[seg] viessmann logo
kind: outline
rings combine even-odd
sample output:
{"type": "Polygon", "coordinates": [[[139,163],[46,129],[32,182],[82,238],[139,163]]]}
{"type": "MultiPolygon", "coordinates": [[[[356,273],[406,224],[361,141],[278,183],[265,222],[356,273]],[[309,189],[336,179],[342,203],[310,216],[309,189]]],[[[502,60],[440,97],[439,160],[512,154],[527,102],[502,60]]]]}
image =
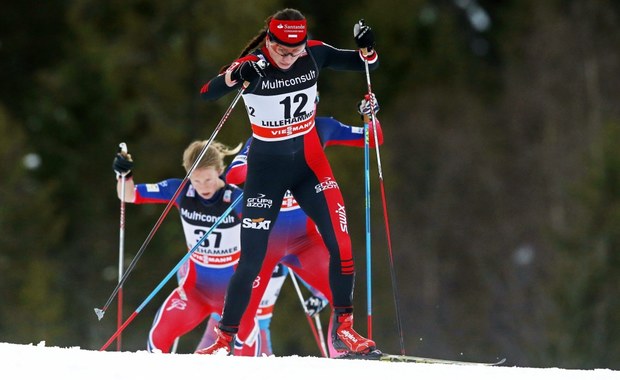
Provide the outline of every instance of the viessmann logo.
{"type": "Polygon", "coordinates": [[[262,230],[269,230],[271,221],[264,218],[250,219],[252,218],[245,218],[242,220],[242,224],[243,228],[246,228],[262,230]]]}

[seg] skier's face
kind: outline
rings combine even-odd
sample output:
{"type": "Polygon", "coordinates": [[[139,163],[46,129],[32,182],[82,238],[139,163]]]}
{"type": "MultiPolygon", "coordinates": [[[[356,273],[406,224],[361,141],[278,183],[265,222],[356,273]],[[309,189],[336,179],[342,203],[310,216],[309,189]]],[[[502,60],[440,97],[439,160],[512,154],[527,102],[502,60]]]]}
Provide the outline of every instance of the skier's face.
{"type": "Polygon", "coordinates": [[[266,45],[269,52],[273,60],[279,68],[284,70],[288,69],[295,63],[297,59],[305,53],[305,43],[299,46],[293,47],[289,47],[278,44],[267,39],[266,45]]]}
{"type": "Polygon", "coordinates": [[[211,199],[218,190],[224,186],[224,182],[218,177],[221,173],[212,166],[209,167],[197,168],[193,171],[190,177],[190,182],[200,196],[205,199],[211,199]]]}

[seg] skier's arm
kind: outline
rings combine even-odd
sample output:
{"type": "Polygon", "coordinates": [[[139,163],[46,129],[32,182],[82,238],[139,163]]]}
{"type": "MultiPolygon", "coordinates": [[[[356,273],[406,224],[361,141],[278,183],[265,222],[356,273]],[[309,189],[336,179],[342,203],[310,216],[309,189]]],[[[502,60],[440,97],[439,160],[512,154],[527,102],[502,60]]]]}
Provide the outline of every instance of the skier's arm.
{"type": "MultiPolygon", "coordinates": [[[[360,147],[364,146],[364,126],[350,126],[332,118],[322,117],[316,117],[316,125],[320,140],[325,147],[334,145],[360,147]]],[[[363,119],[365,124],[369,124],[372,113],[368,95],[358,103],[357,109],[363,119]]],[[[380,122],[377,118],[376,123],[377,139],[380,146],[383,142],[383,136],[380,122]]],[[[375,148],[374,129],[371,122],[369,127],[369,146],[375,148]]],[[[373,94],[373,101],[375,117],[379,110],[379,106],[373,94]]]]}
{"type": "Polygon", "coordinates": [[[235,61],[224,71],[204,85],[201,89],[201,97],[206,100],[214,100],[219,98],[235,89],[240,88],[244,82],[252,82],[265,75],[264,68],[264,61],[259,62],[259,58],[254,55],[248,55],[235,61]]]}
{"type": "Polygon", "coordinates": [[[366,63],[370,71],[375,70],[379,65],[378,55],[374,48],[375,42],[374,35],[371,28],[365,24],[363,20],[355,24],[353,34],[358,50],[338,49],[320,41],[312,40],[308,42],[308,47],[320,68],[327,67],[335,70],[350,71],[365,71],[366,63]]]}
{"type": "Polygon", "coordinates": [[[225,182],[236,185],[240,185],[245,182],[246,177],[247,173],[247,156],[249,151],[252,138],[249,138],[246,142],[244,146],[238,154],[234,158],[228,167],[225,171],[225,182]]]}
{"type": "MultiPolygon", "coordinates": [[[[339,49],[332,46],[321,41],[311,40],[308,43],[308,47],[320,68],[328,68],[340,71],[356,71],[360,72],[365,71],[365,66],[364,59],[362,59],[359,50],[339,49]]],[[[368,61],[369,65],[369,70],[375,70],[379,65],[378,55],[375,52],[375,57],[372,61],[368,61]]]]}
{"type": "MultiPolygon", "coordinates": [[[[134,186],[135,190],[135,198],[133,203],[139,204],[156,203],[167,203],[174,195],[182,181],[179,179],[168,179],[155,183],[147,183],[137,184],[134,186]]],[[[175,205],[179,204],[176,199],[175,201],[175,205]]],[[[178,197],[182,197],[181,193],[178,197]]]]}

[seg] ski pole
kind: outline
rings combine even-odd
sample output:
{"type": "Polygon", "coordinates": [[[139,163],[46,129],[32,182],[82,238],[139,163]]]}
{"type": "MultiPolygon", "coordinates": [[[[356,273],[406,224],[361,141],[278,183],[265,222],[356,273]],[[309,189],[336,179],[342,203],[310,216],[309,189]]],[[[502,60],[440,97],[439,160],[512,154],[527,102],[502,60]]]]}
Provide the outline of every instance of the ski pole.
{"type": "Polygon", "coordinates": [[[369,129],[367,117],[365,115],[364,120],[364,173],[365,195],[365,212],[366,244],[366,257],[367,263],[366,267],[367,279],[367,302],[368,334],[368,338],[372,340],[372,289],[371,284],[372,274],[371,235],[370,196],[370,190],[369,147],[369,129]]]}
{"type": "Polygon", "coordinates": [[[122,286],[142,255],[166,216],[172,207],[180,192],[199,163],[227,119],[240,98],[243,92],[249,84],[249,82],[245,82],[239,90],[220,121],[211,135],[195,161],[188,171],[185,177],[168,203],[157,221],[140,248],[130,263],[118,284],[102,308],[94,308],[95,312],[99,320],[103,318],[107,309],[115,296],[119,291],[122,286]]]}
{"type": "MultiPolygon", "coordinates": [[[[125,225],[125,210],[126,212],[125,194],[126,184],[125,179],[126,173],[121,173],[121,187],[120,216],[119,239],[119,253],[118,276],[119,284],[123,275],[124,259],[124,247],[125,225]]],[[[117,328],[121,327],[123,316],[123,294],[122,283],[119,288],[117,308],[117,328]]],[[[118,145],[122,155],[127,155],[128,151],[127,144],[123,142],[118,145]]],[[[121,335],[119,334],[117,341],[117,351],[121,351],[121,335]]]]}
{"type": "Polygon", "coordinates": [[[116,331],[100,349],[99,351],[104,351],[122,332],[141,311],[163,287],[174,275],[179,269],[190,257],[219,224],[225,219],[241,200],[244,197],[242,192],[232,203],[216,221],[213,225],[198,241],[176,265],[146,298],[131,315],[116,331]]]}
{"type": "MultiPolygon", "coordinates": [[[[322,324],[318,314],[314,315],[315,324],[317,328],[317,332],[319,337],[324,337],[325,336],[322,329],[322,324]]],[[[329,358],[329,352],[325,344],[325,341],[321,338],[321,346],[324,357],[329,358]]]]}
{"type": "MultiPolygon", "coordinates": [[[[380,154],[376,124],[376,115],[374,107],[374,99],[371,85],[369,65],[367,60],[364,60],[365,66],[365,71],[372,118],[372,125],[374,136],[380,187],[382,199],[383,210],[390,264],[390,268],[396,314],[400,342],[401,354],[405,355],[404,339],[400,311],[400,306],[397,286],[392,247],[388,216],[387,206],[380,154]]],[[[369,321],[369,334],[370,336],[371,325],[369,321]]],[[[364,51],[365,55],[368,51],[364,51]]],[[[369,313],[369,319],[371,318],[369,313]]]]}
{"type": "Polygon", "coordinates": [[[174,341],[170,352],[172,353],[176,353],[178,346],[180,337],[176,337],[174,341]]]}
{"type": "Polygon", "coordinates": [[[289,268],[290,274],[291,279],[293,283],[299,298],[305,315],[307,319],[313,334],[316,342],[323,357],[328,357],[327,351],[323,337],[323,334],[319,335],[315,326],[313,322],[305,305],[303,297],[294,272],[291,268],[289,268]]]}

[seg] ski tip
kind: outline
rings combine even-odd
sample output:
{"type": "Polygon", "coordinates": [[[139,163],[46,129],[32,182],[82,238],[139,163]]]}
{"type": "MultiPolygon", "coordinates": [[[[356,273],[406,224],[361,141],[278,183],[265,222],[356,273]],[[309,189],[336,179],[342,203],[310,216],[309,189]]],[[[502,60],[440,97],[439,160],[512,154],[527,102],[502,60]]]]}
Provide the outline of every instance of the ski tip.
{"type": "Polygon", "coordinates": [[[105,311],[101,309],[97,308],[94,308],[94,311],[97,316],[99,321],[104,317],[105,311]]]}

